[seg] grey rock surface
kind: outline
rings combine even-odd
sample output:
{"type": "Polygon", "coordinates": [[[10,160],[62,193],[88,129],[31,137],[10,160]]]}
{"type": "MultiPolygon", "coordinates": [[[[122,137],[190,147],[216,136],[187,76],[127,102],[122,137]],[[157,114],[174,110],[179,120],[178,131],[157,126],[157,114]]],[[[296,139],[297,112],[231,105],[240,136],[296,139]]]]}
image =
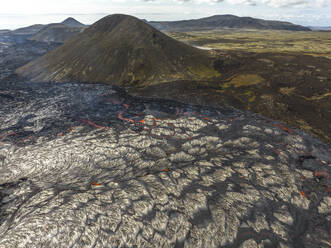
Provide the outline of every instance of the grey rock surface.
{"type": "Polygon", "coordinates": [[[18,83],[14,86],[2,85],[0,92],[5,91],[16,100],[7,100],[0,109],[1,135],[0,152],[1,156],[0,191],[1,206],[0,215],[0,248],[21,247],[330,247],[330,179],[330,147],[298,131],[290,134],[275,126],[273,122],[251,114],[229,109],[213,109],[155,100],[135,99],[106,86],[65,84],[61,85],[18,83]],[[317,176],[323,171],[325,175],[317,176]]]}

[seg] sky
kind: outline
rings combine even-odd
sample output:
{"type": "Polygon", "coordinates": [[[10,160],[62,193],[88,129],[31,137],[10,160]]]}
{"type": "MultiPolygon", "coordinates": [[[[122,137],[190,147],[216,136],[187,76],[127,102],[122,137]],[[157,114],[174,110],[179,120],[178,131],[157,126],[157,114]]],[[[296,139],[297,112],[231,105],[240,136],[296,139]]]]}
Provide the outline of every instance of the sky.
{"type": "Polygon", "coordinates": [[[55,0],[51,1],[39,0],[0,0],[0,29],[13,29],[34,24],[44,24],[60,22],[70,16],[86,24],[91,24],[103,17],[110,14],[119,13],[128,14],[149,20],[160,21],[182,20],[200,18],[220,14],[229,14],[274,20],[288,21],[307,26],[331,26],[331,0],[55,0]]]}

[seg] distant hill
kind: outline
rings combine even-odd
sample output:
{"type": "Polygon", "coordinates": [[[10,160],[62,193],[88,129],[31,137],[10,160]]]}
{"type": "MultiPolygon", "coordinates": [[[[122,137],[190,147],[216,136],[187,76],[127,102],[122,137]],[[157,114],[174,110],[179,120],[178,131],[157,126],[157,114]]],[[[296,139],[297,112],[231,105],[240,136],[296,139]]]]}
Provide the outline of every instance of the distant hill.
{"type": "Polygon", "coordinates": [[[148,23],[158,29],[164,31],[182,31],[203,30],[207,30],[227,28],[257,29],[270,29],[279,30],[302,31],[310,31],[310,29],[306,27],[298,25],[293,24],[289,22],[273,21],[266,20],[249,17],[240,17],[233,15],[216,15],[214,16],[198,19],[178,21],[164,21],[158,22],[152,21],[148,23]]]}
{"type": "Polygon", "coordinates": [[[320,26],[322,27],[314,26],[309,26],[310,29],[316,31],[331,31],[331,25],[330,27],[326,26],[320,26]]]}
{"type": "Polygon", "coordinates": [[[34,81],[54,81],[58,82],[75,80],[83,82],[96,82],[107,83],[117,85],[131,85],[140,86],[169,81],[173,81],[181,79],[197,79],[214,77],[219,74],[213,67],[208,53],[175,40],[162,33],[151,26],[136,18],[131,16],[117,14],[108,16],[100,20],[60,47],[40,58],[18,69],[17,73],[23,76],[31,78],[34,81]]]}
{"type": "Polygon", "coordinates": [[[6,29],[1,29],[0,32],[0,34],[5,34],[10,32],[12,30],[6,29]]]}
{"type": "Polygon", "coordinates": [[[65,41],[70,39],[74,37],[80,33],[83,29],[82,27],[70,27],[61,23],[57,24],[51,24],[47,25],[42,29],[38,32],[29,38],[29,40],[31,40],[43,42],[51,42],[64,43],[65,41]]]}
{"type": "Polygon", "coordinates": [[[11,32],[11,34],[16,35],[32,35],[38,32],[43,28],[44,28],[45,25],[39,24],[35,24],[30,26],[17,29],[11,32]]]}
{"type": "Polygon", "coordinates": [[[69,27],[75,27],[82,28],[86,26],[75,19],[71,17],[68,18],[61,23],[69,27]]]}
{"type": "Polygon", "coordinates": [[[62,42],[68,38],[70,38],[77,34],[78,29],[70,29],[71,28],[79,28],[81,29],[86,27],[85,25],[79,22],[73,18],[69,17],[60,23],[54,23],[45,25],[41,24],[37,24],[26,27],[20,28],[10,32],[11,35],[23,35],[31,38],[31,40],[46,41],[46,42],[51,41],[62,42]],[[66,28],[70,28],[68,29],[66,31],[66,28]],[[38,35],[37,33],[41,31],[38,35]],[[35,37],[30,37],[35,35],[35,37]]]}

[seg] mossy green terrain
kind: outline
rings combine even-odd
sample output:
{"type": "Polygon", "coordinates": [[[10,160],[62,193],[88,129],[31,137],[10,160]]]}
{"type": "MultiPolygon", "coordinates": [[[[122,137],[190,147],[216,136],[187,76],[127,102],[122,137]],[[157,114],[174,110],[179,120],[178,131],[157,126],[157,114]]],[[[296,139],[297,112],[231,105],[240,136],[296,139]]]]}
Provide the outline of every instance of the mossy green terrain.
{"type": "Polygon", "coordinates": [[[230,81],[227,83],[223,84],[222,88],[228,88],[232,86],[236,88],[241,87],[243,87],[255,85],[262,83],[264,80],[262,77],[256,74],[241,74],[239,75],[235,75],[228,79],[230,81]]]}
{"type": "Polygon", "coordinates": [[[248,52],[255,52],[264,53],[268,52],[275,53],[297,53],[315,56],[322,56],[331,59],[331,32],[305,31],[294,32],[288,31],[266,30],[255,30],[225,29],[226,30],[190,32],[169,32],[168,35],[183,42],[204,47],[224,50],[232,50],[248,52]]]}
{"type": "Polygon", "coordinates": [[[209,53],[214,55],[214,64],[220,74],[220,78],[212,82],[179,82],[175,88],[176,83],[171,83],[167,85],[157,86],[159,94],[155,94],[155,88],[148,88],[141,90],[143,95],[164,96],[168,98],[200,104],[204,104],[216,106],[225,105],[232,106],[244,110],[252,111],[274,119],[283,121],[294,127],[298,127],[327,142],[331,143],[331,32],[297,32],[270,30],[254,30],[227,29],[214,31],[171,32],[167,34],[176,39],[189,44],[205,48],[213,48],[209,53]]]}

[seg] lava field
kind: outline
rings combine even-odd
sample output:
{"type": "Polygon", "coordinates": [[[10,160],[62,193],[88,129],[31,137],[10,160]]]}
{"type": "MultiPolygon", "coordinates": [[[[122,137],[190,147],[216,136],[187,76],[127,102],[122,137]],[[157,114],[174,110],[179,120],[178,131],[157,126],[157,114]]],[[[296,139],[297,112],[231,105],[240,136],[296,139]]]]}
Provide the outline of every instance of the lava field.
{"type": "Polygon", "coordinates": [[[323,143],[301,131],[251,113],[229,108],[214,108],[156,99],[137,98],[127,95],[125,90],[106,85],[67,83],[32,83],[16,77],[10,69],[0,80],[0,248],[39,247],[306,247],[330,247],[331,214],[330,179],[331,148],[329,144],[323,143]]]}

